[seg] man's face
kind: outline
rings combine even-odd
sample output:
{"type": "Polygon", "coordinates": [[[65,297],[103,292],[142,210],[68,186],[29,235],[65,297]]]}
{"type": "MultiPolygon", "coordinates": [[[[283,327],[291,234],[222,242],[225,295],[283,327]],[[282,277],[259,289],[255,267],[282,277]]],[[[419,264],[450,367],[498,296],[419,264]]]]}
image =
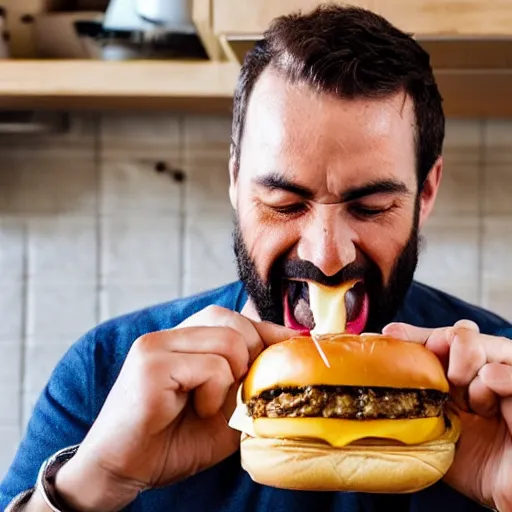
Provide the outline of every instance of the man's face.
{"type": "Polygon", "coordinates": [[[431,175],[421,195],[417,193],[413,103],[402,94],[379,100],[345,100],[314,92],[305,85],[291,85],[274,71],[268,69],[256,83],[247,112],[238,173],[231,171],[230,197],[236,212],[234,239],[239,274],[261,319],[275,322],[306,332],[314,325],[309,307],[307,280],[334,286],[353,279],[361,280],[346,296],[349,332],[378,331],[393,318],[411,282],[417,262],[419,228],[432,208],[438,186],[440,167],[431,175]]]}

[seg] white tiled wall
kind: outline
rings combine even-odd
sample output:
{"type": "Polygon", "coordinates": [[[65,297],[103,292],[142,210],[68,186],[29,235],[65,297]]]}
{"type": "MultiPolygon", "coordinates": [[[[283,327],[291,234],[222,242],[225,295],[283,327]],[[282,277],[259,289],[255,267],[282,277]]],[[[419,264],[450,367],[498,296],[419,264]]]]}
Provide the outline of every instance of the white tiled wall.
{"type": "MultiPolygon", "coordinates": [[[[142,307],[223,284],[236,278],[231,242],[232,214],[228,199],[229,118],[158,115],[83,115],[72,116],[71,130],[68,134],[36,137],[0,137],[0,390],[0,479],[6,469],[36,397],[55,364],[69,344],[100,321],[142,307]],[[154,164],[164,161],[170,169],[179,169],[185,172],[185,181],[175,181],[169,173],[156,173],[154,164]]],[[[512,122],[449,121],[446,145],[446,170],[435,213],[425,230],[427,243],[416,277],[511,318],[512,281],[508,263],[512,245],[512,207],[508,200],[512,192],[512,122]]]]}

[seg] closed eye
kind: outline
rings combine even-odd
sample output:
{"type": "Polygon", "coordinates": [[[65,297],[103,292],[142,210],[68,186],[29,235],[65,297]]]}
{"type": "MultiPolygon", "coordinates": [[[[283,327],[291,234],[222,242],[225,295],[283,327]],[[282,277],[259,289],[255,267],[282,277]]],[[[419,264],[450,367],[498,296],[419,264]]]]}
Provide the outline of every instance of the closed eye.
{"type": "Polygon", "coordinates": [[[282,206],[276,206],[278,205],[271,206],[272,210],[279,214],[288,215],[294,215],[299,214],[305,212],[307,208],[306,204],[300,203],[296,204],[282,206]]]}
{"type": "Polygon", "coordinates": [[[374,218],[382,215],[394,209],[394,205],[388,207],[382,208],[372,208],[366,207],[359,205],[353,205],[350,210],[356,216],[363,218],[374,218]]]}

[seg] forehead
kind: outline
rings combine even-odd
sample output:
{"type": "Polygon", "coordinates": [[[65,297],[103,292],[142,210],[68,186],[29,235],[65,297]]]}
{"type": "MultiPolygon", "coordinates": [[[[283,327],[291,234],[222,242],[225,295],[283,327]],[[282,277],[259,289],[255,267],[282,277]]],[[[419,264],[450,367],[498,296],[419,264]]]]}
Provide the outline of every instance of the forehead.
{"type": "Polygon", "coordinates": [[[406,182],[415,181],[415,138],[413,102],[401,92],[385,98],[349,100],[315,91],[306,84],[291,84],[279,72],[268,68],[256,82],[247,110],[242,146],[240,167],[243,173],[247,168],[250,175],[272,172],[278,172],[310,181],[325,181],[325,177],[349,179],[352,185],[374,179],[399,178],[406,182]]]}

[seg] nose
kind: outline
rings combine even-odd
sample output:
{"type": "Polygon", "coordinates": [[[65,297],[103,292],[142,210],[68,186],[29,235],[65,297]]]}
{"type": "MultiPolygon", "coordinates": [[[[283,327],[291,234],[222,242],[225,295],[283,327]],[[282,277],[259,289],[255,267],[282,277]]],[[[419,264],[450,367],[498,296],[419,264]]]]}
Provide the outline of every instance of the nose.
{"type": "Polygon", "coordinates": [[[301,232],[301,237],[297,246],[297,256],[301,259],[312,263],[327,276],[334,275],[347,265],[355,261],[356,257],[356,249],[354,241],[354,234],[336,205],[324,205],[311,217],[301,232]]]}

